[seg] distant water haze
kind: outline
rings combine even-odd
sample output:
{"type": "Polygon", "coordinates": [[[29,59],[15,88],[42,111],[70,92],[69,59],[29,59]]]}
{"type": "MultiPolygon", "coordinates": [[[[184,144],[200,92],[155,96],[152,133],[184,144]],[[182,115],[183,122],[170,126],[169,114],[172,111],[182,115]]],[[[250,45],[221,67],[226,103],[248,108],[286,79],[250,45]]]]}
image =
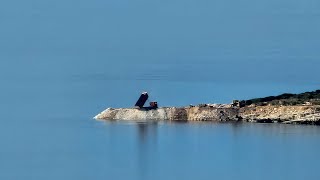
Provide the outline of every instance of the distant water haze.
{"type": "MultiPolygon", "coordinates": [[[[97,89],[102,89],[109,94],[119,93],[128,99],[143,90],[152,91],[157,98],[167,105],[180,105],[205,101],[226,103],[234,98],[241,99],[270,95],[286,92],[299,92],[319,88],[317,68],[320,64],[318,46],[320,42],[319,2],[315,0],[271,1],[258,1],[248,0],[243,2],[227,1],[182,1],[178,0],[170,1],[80,1],[17,1],[0,1],[1,19],[0,40],[1,80],[12,84],[11,76],[17,84],[38,79],[38,83],[46,83],[54,89],[69,86],[73,83],[82,83],[97,89]],[[203,96],[191,99],[199,90],[203,96]],[[170,96],[176,97],[174,101],[165,100],[170,96]],[[178,102],[179,97],[190,100],[178,102]],[[92,78],[95,82],[91,84],[92,78]]],[[[126,101],[114,100],[110,97],[106,100],[108,105],[127,106],[126,101]]],[[[101,93],[100,97],[109,96],[101,93]]],[[[78,91],[75,87],[72,91],[78,91]]]]}
{"type": "MultiPolygon", "coordinates": [[[[291,179],[301,179],[308,171],[308,179],[319,179],[315,173],[316,162],[308,154],[305,159],[298,157],[298,153],[317,152],[319,145],[314,140],[319,134],[313,126],[311,136],[308,128],[301,131],[301,137],[280,134],[276,126],[270,128],[275,131],[275,142],[269,139],[268,133],[248,140],[247,127],[253,135],[260,132],[245,126],[235,138],[238,138],[236,144],[228,133],[232,126],[205,127],[209,134],[200,133],[197,137],[186,134],[199,132],[191,125],[174,125],[178,130],[172,129],[170,124],[162,125],[146,125],[156,136],[157,141],[150,140],[150,144],[137,143],[136,128],[142,135],[145,130],[143,125],[109,123],[96,122],[90,119],[107,107],[132,107],[142,91],[149,91],[151,101],[159,101],[159,106],[182,106],[201,103],[229,103],[234,99],[246,99],[279,94],[286,92],[296,93],[320,89],[318,70],[320,66],[320,0],[264,0],[260,1],[208,0],[106,0],[77,1],[69,0],[0,0],[0,7],[0,110],[2,127],[0,125],[0,179],[99,179],[129,179],[122,176],[127,170],[133,179],[148,179],[152,177],[151,173],[158,175],[158,179],[175,179],[192,177],[202,179],[233,179],[237,177],[241,179],[248,179],[244,161],[247,156],[240,157],[229,148],[239,148],[248,153],[252,146],[259,150],[258,144],[274,152],[273,146],[283,150],[290,150],[281,145],[282,140],[295,150],[287,155],[280,163],[284,167],[289,166],[295,176],[291,176],[278,170],[268,176],[262,170],[272,163],[261,159],[254,163],[259,154],[255,154],[249,167],[257,170],[256,179],[263,174],[270,179],[282,179],[287,176],[291,179]],[[242,167],[235,176],[227,176],[220,171],[219,176],[208,173],[208,176],[201,176],[211,169],[211,161],[223,163],[220,167],[212,168],[220,170],[231,166],[233,170],[242,167]],[[193,156],[203,148],[207,154],[218,147],[227,153],[222,156],[207,159],[205,155],[193,156]],[[154,169],[143,171],[145,161],[152,167],[153,153],[160,157],[156,161],[154,169]],[[141,151],[139,162],[134,160],[127,163],[127,159],[138,156],[139,147],[141,151]],[[211,146],[211,135],[218,141],[211,146]],[[191,171],[195,169],[194,174],[181,174],[191,171]],[[198,167],[209,167],[204,172],[198,167]],[[298,143],[303,143],[305,147],[299,148],[298,143]],[[127,155],[128,148],[134,149],[127,155]],[[264,145],[261,140],[269,140],[264,145]],[[298,165],[298,161],[308,165],[298,165]],[[217,135],[210,134],[217,130],[217,135]],[[218,146],[227,141],[225,146],[218,146]],[[108,171],[111,166],[116,168],[108,171]],[[202,141],[200,136],[206,137],[202,141]]],[[[263,125],[262,130],[271,130],[263,125]]]]}

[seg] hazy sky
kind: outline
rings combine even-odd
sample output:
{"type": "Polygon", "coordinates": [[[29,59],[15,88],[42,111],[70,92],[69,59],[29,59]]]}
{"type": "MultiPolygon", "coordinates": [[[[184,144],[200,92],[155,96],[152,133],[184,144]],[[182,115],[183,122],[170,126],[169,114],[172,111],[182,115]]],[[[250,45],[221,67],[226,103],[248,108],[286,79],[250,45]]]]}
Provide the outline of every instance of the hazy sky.
{"type": "Polygon", "coordinates": [[[320,49],[320,0],[245,0],[241,1],[231,0],[92,0],[0,0],[0,68],[2,81],[9,75],[23,82],[25,77],[37,78],[42,77],[63,79],[70,76],[80,76],[86,73],[90,75],[108,79],[161,80],[177,82],[194,81],[206,82],[267,83],[286,83],[315,86],[319,85],[320,49]]]}

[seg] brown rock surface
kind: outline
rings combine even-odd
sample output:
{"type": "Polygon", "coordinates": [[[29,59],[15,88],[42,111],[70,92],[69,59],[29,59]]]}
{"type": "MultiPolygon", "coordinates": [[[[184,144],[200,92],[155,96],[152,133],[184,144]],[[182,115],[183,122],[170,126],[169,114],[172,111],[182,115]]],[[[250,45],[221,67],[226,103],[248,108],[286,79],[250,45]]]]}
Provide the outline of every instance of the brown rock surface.
{"type": "Polygon", "coordinates": [[[239,116],[249,121],[261,120],[266,119],[270,119],[276,121],[284,122],[288,123],[293,122],[316,122],[320,120],[320,106],[258,106],[254,107],[246,107],[240,108],[239,112],[239,116]]]}

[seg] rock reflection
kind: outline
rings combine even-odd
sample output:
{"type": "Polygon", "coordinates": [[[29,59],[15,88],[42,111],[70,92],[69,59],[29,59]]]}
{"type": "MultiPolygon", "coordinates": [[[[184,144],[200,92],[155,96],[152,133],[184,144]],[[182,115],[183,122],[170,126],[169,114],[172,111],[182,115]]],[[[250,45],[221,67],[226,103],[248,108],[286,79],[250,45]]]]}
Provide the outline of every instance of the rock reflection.
{"type": "Polygon", "coordinates": [[[158,122],[152,121],[154,122],[138,122],[137,125],[137,134],[138,138],[137,145],[138,151],[137,158],[138,156],[137,166],[139,175],[139,179],[148,179],[149,175],[148,173],[152,172],[154,168],[153,165],[157,163],[154,162],[156,161],[156,157],[154,156],[157,151],[157,140],[158,126],[158,122]]]}
{"type": "Polygon", "coordinates": [[[147,143],[149,139],[152,140],[156,140],[157,134],[158,122],[154,122],[156,121],[152,122],[139,122],[137,123],[139,140],[140,144],[143,143],[147,143]]]}

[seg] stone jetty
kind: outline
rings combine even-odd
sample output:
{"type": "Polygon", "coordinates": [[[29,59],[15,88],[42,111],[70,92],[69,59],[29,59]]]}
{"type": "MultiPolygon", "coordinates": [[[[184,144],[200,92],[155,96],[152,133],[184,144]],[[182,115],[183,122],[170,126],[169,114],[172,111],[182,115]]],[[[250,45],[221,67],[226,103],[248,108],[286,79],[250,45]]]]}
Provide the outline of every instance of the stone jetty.
{"type": "Polygon", "coordinates": [[[156,109],[146,110],[148,109],[130,108],[120,108],[116,109],[112,108],[107,109],[96,116],[94,118],[98,120],[133,120],[180,121],[205,121],[228,122],[235,122],[244,121],[248,122],[273,123],[300,124],[313,124],[320,125],[320,105],[305,105],[293,106],[271,105],[260,106],[250,105],[252,106],[239,107],[227,104],[203,104],[198,106],[178,107],[161,107],[156,109]]]}

